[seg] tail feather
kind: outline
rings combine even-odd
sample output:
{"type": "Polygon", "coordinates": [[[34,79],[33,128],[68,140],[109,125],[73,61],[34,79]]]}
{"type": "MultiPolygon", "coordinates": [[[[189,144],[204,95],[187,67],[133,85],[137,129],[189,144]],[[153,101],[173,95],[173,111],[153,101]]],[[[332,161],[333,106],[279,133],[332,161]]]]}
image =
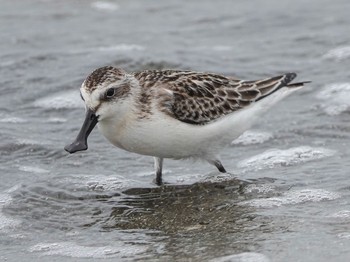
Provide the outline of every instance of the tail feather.
{"type": "Polygon", "coordinates": [[[285,74],[259,81],[256,82],[256,88],[261,92],[261,96],[257,97],[256,101],[258,101],[272,94],[280,89],[284,87],[292,88],[296,88],[301,87],[306,83],[309,83],[310,81],[301,82],[293,83],[289,83],[292,81],[296,78],[297,74],[295,73],[287,73],[285,74]]]}

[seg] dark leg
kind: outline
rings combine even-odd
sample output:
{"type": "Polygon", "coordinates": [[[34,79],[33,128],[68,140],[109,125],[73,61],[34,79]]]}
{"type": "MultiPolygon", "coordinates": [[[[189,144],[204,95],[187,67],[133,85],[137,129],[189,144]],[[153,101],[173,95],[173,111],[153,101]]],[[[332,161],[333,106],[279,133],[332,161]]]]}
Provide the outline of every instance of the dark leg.
{"type": "Polygon", "coordinates": [[[163,184],[162,179],[162,170],[163,162],[163,158],[154,157],[154,163],[156,174],[156,184],[159,186],[163,184]]]}
{"type": "Polygon", "coordinates": [[[219,161],[221,160],[208,160],[209,163],[216,166],[217,169],[222,173],[226,173],[226,171],[221,162],[219,161]]]}

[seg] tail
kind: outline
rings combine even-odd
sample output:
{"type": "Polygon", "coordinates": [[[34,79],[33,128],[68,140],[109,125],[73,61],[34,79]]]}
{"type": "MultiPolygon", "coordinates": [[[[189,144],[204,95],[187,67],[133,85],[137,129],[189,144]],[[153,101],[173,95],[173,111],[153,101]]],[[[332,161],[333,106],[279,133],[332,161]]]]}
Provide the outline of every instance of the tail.
{"type": "Polygon", "coordinates": [[[305,83],[309,83],[312,81],[306,81],[294,83],[291,83],[293,80],[298,75],[295,73],[286,73],[286,74],[266,79],[257,81],[253,81],[255,82],[255,87],[258,91],[259,89],[260,94],[255,101],[258,101],[272,94],[280,89],[284,87],[292,88],[295,89],[303,87],[305,83]]]}

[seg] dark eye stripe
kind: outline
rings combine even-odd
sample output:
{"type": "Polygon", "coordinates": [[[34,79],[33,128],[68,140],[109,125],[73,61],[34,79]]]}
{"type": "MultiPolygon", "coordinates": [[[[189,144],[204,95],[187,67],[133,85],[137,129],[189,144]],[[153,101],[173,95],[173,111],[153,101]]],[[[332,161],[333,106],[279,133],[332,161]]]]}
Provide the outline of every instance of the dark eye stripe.
{"type": "Polygon", "coordinates": [[[115,86],[108,89],[101,95],[100,100],[109,101],[123,98],[129,95],[130,93],[130,86],[127,84],[122,84],[124,85],[115,86]]]}

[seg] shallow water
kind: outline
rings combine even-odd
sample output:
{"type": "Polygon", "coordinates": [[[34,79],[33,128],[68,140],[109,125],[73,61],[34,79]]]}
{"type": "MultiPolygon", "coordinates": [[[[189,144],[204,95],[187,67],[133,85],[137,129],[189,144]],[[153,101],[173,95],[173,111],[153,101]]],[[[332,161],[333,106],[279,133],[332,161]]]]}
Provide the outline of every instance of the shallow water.
{"type": "Polygon", "coordinates": [[[350,187],[347,182],[350,171],[350,150],[348,144],[350,136],[350,79],[348,71],[350,67],[349,1],[342,0],[280,1],[272,0],[267,3],[260,1],[158,1],[100,1],[0,0],[0,173],[0,261],[93,261],[97,259],[125,261],[136,260],[163,261],[347,261],[350,257],[350,187]],[[290,71],[298,72],[298,80],[313,80],[311,84],[289,97],[269,111],[255,126],[223,151],[222,160],[229,174],[221,175],[206,163],[166,160],[164,178],[168,185],[159,188],[154,185],[152,158],[133,154],[114,148],[95,130],[90,137],[88,151],[69,156],[62,148],[75,137],[83,120],[84,112],[78,89],[85,76],[94,69],[107,64],[118,66],[130,71],[146,69],[175,68],[210,71],[252,80],[290,71]]]}

